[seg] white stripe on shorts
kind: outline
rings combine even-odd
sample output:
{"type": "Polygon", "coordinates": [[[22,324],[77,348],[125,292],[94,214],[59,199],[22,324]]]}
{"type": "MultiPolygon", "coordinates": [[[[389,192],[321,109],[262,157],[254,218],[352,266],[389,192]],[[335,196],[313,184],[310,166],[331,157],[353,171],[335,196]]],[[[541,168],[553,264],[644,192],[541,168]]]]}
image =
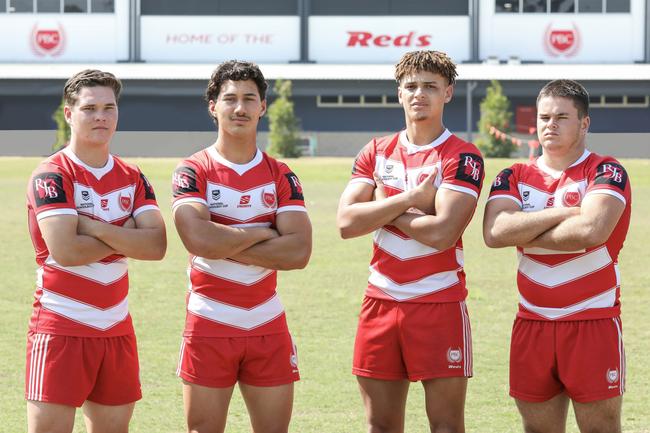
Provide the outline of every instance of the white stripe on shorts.
{"type": "Polygon", "coordinates": [[[623,342],[622,337],[622,331],[621,327],[620,318],[617,317],[612,319],[616,327],[618,335],[618,341],[619,363],[619,369],[620,373],[619,378],[619,392],[621,396],[625,390],[625,368],[626,370],[625,361],[625,355],[623,342]]]}
{"type": "Polygon", "coordinates": [[[460,303],[461,314],[463,326],[463,345],[464,367],[464,375],[467,377],[472,376],[473,365],[472,358],[472,342],[471,329],[468,311],[465,301],[461,301],[460,303]]]}
{"type": "Polygon", "coordinates": [[[180,377],[181,369],[185,347],[185,337],[182,337],[181,345],[180,346],[178,364],[176,372],[176,375],[180,377]]]}
{"type": "Polygon", "coordinates": [[[43,394],[43,387],[47,353],[48,346],[51,336],[48,334],[35,334],[34,337],[30,358],[28,393],[27,400],[41,401],[43,394]]]}

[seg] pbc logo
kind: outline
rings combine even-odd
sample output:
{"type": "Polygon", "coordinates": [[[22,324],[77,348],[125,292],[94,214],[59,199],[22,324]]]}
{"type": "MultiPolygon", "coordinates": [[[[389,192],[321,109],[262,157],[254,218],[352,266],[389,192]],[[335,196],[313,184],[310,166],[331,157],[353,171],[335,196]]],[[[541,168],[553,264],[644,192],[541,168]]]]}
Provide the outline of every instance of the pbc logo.
{"type": "Polygon", "coordinates": [[[276,199],[273,191],[270,192],[262,191],[262,202],[265,207],[272,208],[275,206],[276,199]]]}
{"type": "Polygon", "coordinates": [[[573,29],[562,29],[552,30],[551,25],[547,26],[544,36],[544,49],[549,56],[556,57],[561,56],[568,57],[572,57],[576,55],[580,48],[580,35],[577,27],[574,22],[572,25],[573,29]]]}
{"type": "Polygon", "coordinates": [[[285,173],[285,177],[287,178],[289,185],[291,189],[291,193],[290,200],[304,200],[303,191],[301,184],[297,176],[293,172],[285,173]]]}
{"type": "Polygon", "coordinates": [[[348,39],[346,45],[348,47],[368,47],[372,46],[377,47],[388,47],[392,46],[399,47],[423,47],[431,45],[431,41],[432,35],[428,34],[417,36],[415,32],[409,32],[408,34],[393,36],[384,34],[382,35],[375,35],[371,32],[359,31],[348,31],[348,39]]]}
{"type": "Polygon", "coordinates": [[[579,191],[566,191],[563,196],[563,202],[564,206],[569,207],[573,207],[579,205],[581,201],[581,195],[579,191]]]}
{"type": "Polygon", "coordinates": [[[509,191],[510,185],[509,179],[513,172],[511,169],[504,169],[497,175],[493,183],[491,188],[491,192],[496,191],[509,191]]]}
{"type": "Polygon", "coordinates": [[[619,379],[619,373],[617,368],[613,369],[608,369],[606,375],[607,381],[611,384],[617,383],[619,379]]]}
{"type": "Polygon", "coordinates": [[[50,29],[39,28],[37,23],[33,26],[30,41],[30,46],[33,53],[37,56],[42,57],[46,56],[57,57],[63,53],[65,46],[65,33],[62,26],[59,22],[57,28],[48,28],[50,29]]]}
{"type": "Polygon", "coordinates": [[[476,188],[480,188],[481,181],[483,177],[483,160],[479,155],[471,153],[461,153],[458,167],[456,175],[456,179],[467,182],[475,186],[476,188]]]}
{"type": "Polygon", "coordinates": [[[624,190],[627,183],[627,174],[624,168],[620,165],[616,163],[611,162],[599,165],[597,169],[597,174],[594,183],[596,185],[608,185],[617,187],[622,191],[624,190]]]}
{"type": "Polygon", "coordinates": [[[129,212],[131,208],[132,200],[131,196],[129,194],[125,195],[120,194],[118,198],[119,205],[121,209],[125,212],[129,212]]]}
{"type": "Polygon", "coordinates": [[[175,198],[184,194],[193,193],[199,192],[196,185],[196,181],[197,175],[195,170],[189,167],[183,166],[176,169],[172,177],[172,181],[174,190],[173,193],[175,198]]]}
{"type": "Polygon", "coordinates": [[[58,203],[64,203],[67,201],[65,192],[63,188],[63,179],[60,173],[43,173],[34,177],[33,182],[33,187],[34,195],[37,207],[44,205],[58,203]]]}
{"type": "Polygon", "coordinates": [[[451,363],[458,363],[462,361],[462,352],[459,348],[455,348],[453,349],[450,347],[447,352],[447,360],[451,363]]]}

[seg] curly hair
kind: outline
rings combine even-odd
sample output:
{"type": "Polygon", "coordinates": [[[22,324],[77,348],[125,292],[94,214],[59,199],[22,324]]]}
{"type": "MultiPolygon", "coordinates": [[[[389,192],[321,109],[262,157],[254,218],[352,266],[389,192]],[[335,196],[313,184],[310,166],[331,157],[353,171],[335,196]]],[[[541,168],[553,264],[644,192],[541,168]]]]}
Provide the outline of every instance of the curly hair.
{"type": "Polygon", "coordinates": [[[74,75],[64,84],[63,97],[67,105],[74,105],[77,101],[80,90],[85,87],[92,87],[103,86],[112,88],[116,101],[119,99],[122,88],[122,82],[111,73],[92,69],[86,69],[74,75]]]}
{"type": "Polygon", "coordinates": [[[578,117],[581,119],[589,115],[589,95],[586,89],[581,84],[573,80],[559,79],[551,81],[544,86],[540,91],[536,101],[537,105],[543,97],[560,97],[570,99],[573,103],[578,113],[578,117]]]}
{"type": "Polygon", "coordinates": [[[405,53],[395,67],[395,78],[398,83],[407,75],[423,71],[435,73],[440,75],[447,79],[449,85],[455,84],[457,75],[456,66],[448,55],[439,51],[421,50],[419,51],[413,51],[405,53]]]}
{"type": "Polygon", "coordinates": [[[253,80],[257,86],[261,101],[265,99],[268,85],[260,69],[255,63],[235,60],[230,60],[219,65],[213,72],[207,87],[205,95],[206,102],[215,101],[218,97],[222,84],[228,80],[237,81],[253,80]]]}

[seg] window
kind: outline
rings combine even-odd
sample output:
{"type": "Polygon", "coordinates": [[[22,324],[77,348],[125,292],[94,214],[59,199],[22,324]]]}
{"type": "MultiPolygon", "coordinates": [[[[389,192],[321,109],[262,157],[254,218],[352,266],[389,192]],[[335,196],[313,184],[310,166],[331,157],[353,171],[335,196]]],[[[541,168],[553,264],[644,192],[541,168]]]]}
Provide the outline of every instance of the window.
{"type": "Polygon", "coordinates": [[[630,13],[630,0],[607,0],[606,5],[606,12],[611,13],[630,13]]]}
{"type": "Polygon", "coordinates": [[[650,106],[650,96],[636,95],[601,95],[593,96],[590,96],[590,108],[645,108],[650,106]]]}
{"type": "Polygon", "coordinates": [[[575,9],[575,0],[551,0],[551,13],[573,13],[575,9]]]}
{"type": "Polygon", "coordinates": [[[42,13],[60,13],[61,9],[60,0],[37,0],[37,11],[35,12],[42,13]]]}
{"type": "Polygon", "coordinates": [[[378,95],[319,95],[317,98],[317,106],[321,108],[333,108],[335,107],[342,108],[362,107],[373,108],[401,107],[396,96],[378,95]]]}
{"type": "Polygon", "coordinates": [[[182,1],[174,0],[141,0],[141,13],[144,15],[297,15],[298,11],[298,0],[249,0],[243,1],[221,0],[186,0],[182,1]]]}
{"type": "Polygon", "coordinates": [[[497,0],[496,3],[496,11],[497,13],[502,12],[519,12],[520,8],[519,7],[519,0],[497,0]]]}
{"type": "Polygon", "coordinates": [[[348,0],[311,0],[311,7],[310,14],[315,15],[361,15],[365,16],[372,15],[376,16],[385,15],[391,15],[395,16],[404,15],[469,15],[469,0],[356,0],[352,1],[348,0]]]}
{"type": "Polygon", "coordinates": [[[579,12],[584,13],[602,13],[603,9],[603,0],[580,0],[578,5],[579,9],[579,12]]]}
{"type": "Polygon", "coordinates": [[[91,0],[91,13],[114,13],[114,0],[91,0]]]}
{"type": "Polygon", "coordinates": [[[495,0],[495,12],[498,13],[630,13],[630,4],[631,0],[495,0]]]}
{"type": "Polygon", "coordinates": [[[69,13],[78,13],[87,12],[88,4],[87,0],[64,0],[64,12],[69,13]]]}
{"type": "Polygon", "coordinates": [[[19,13],[29,13],[34,12],[33,9],[34,4],[33,0],[9,0],[8,7],[8,12],[19,13]]]}
{"type": "Polygon", "coordinates": [[[0,0],[0,13],[4,12],[15,13],[81,13],[114,13],[114,8],[115,0],[0,0]]]}
{"type": "Polygon", "coordinates": [[[524,0],[523,5],[523,11],[529,13],[542,13],[547,11],[547,0],[524,0]]]}

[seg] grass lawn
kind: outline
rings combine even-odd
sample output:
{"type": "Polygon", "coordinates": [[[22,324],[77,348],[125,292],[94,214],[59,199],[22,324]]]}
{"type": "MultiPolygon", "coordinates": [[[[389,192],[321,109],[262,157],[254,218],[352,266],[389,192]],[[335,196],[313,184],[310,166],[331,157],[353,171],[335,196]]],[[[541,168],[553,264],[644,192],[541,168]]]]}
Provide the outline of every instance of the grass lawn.
{"type": "MultiPolygon", "coordinates": [[[[357,316],[366,282],[372,241],[370,236],[342,242],[336,230],[335,215],[338,199],[348,179],[352,159],[307,158],[288,162],[301,179],[314,229],[314,247],[311,261],[306,270],[281,273],[278,290],[287,310],[289,325],[298,346],[302,380],[297,383],[291,432],[364,432],[364,413],[354,377],[350,374],[352,350],[357,316]]],[[[174,375],[184,318],[184,297],[187,286],[185,269],[187,256],[170,220],[170,177],[177,160],[167,159],[135,159],[154,186],[167,224],[169,245],[166,258],[161,262],[132,262],[130,269],[131,288],[129,302],[138,338],[144,398],[137,405],[131,425],[131,432],[168,433],[185,431],[180,382],[174,375]]],[[[466,410],[467,431],[480,433],[521,431],[520,420],[513,402],[508,396],[508,356],[509,338],[517,304],[515,283],[516,259],[514,249],[490,250],[483,245],[480,227],[489,184],[498,170],[511,164],[512,160],[488,159],[486,181],[476,214],[464,236],[466,269],[470,294],[468,301],[472,322],[474,345],[474,378],[470,379],[466,410]]],[[[34,252],[27,231],[25,201],[26,183],[39,158],[0,158],[0,202],[6,207],[0,214],[0,243],[3,253],[0,257],[0,347],[0,432],[14,433],[26,430],[24,391],[25,343],[35,278],[34,252]]],[[[649,265],[650,225],[650,160],[622,160],[631,178],[633,193],[633,211],[631,227],[621,257],[623,321],[627,360],[627,392],[624,397],[623,428],[625,432],[650,432],[650,327],[646,322],[650,304],[650,274],[641,271],[649,265]]],[[[421,386],[415,382],[411,387],[407,409],[407,432],[428,432],[421,386]]],[[[231,404],[227,431],[238,432],[250,431],[247,414],[237,391],[231,404]]],[[[86,431],[79,415],[74,432],[86,431]]],[[[571,414],[568,432],[578,432],[571,414]]]]}

